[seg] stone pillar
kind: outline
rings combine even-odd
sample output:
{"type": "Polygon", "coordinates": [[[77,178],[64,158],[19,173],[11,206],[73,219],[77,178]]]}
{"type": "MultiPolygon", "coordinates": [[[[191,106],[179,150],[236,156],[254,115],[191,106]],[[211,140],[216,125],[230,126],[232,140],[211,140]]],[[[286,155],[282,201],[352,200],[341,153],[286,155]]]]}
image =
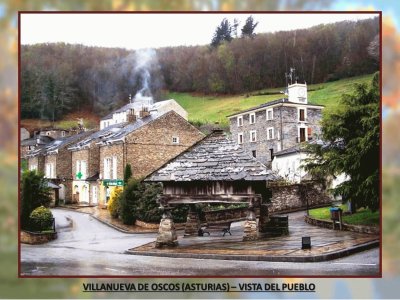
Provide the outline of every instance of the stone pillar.
{"type": "Polygon", "coordinates": [[[169,207],[165,207],[161,206],[161,207],[164,211],[160,222],[158,234],[156,241],[155,247],[160,248],[164,246],[170,247],[174,247],[178,245],[177,236],[174,223],[172,217],[169,207]]]}
{"type": "Polygon", "coordinates": [[[268,205],[266,204],[262,204],[260,205],[260,209],[259,226],[259,232],[264,232],[267,225],[270,219],[268,213],[268,205]]]}
{"type": "Polygon", "coordinates": [[[250,201],[248,209],[247,218],[244,224],[244,230],[243,241],[247,241],[254,240],[258,239],[258,229],[256,215],[254,209],[254,202],[250,201]]]}
{"type": "Polygon", "coordinates": [[[187,217],[187,219],[185,227],[185,231],[184,235],[187,236],[197,236],[200,228],[200,222],[199,217],[196,211],[195,212],[195,207],[194,205],[190,205],[190,208],[187,217]]]}

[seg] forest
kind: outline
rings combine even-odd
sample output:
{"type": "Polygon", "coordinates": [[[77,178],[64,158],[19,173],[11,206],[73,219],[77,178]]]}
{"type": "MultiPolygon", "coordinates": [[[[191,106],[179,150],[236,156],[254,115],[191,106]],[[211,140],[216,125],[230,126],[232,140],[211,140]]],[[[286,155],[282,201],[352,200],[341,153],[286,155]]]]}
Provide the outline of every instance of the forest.
{"type": "Polygon", "coordinates": [[[103,116],[128,101],[129,95],[133,96],[140,92],[153,97],[155,101],[164,100],[166,91],[219,95],[232,94],[246,94],[253,91],[286,85],[285,73],[294,66],[299,81],[305,81],[310,84],[332,81],[348,77],[372,73],[379,70],[379,18],[355,21],[348,21],[316,26],[306,29],[236,36],[217,43],[210,32],[210,45],[194,46],[168,47],[156,49],[130,50],[118,48],[93,47],[60,43],[52,44],[21,45],[21,82],[21,118],[38,118],[53,121],[59,120],[67,113],[83,109],[89,109],[99,116],[103,116]]]}

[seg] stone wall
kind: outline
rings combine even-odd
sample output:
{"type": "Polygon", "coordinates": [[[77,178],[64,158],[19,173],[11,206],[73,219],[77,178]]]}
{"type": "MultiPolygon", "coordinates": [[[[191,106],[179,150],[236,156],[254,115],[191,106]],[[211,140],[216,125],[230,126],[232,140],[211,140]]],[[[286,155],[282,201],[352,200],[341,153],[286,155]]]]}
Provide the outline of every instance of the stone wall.
{"type": "Polygon", "coordinates": [[[72,154],[69,150],[65,149],[59,149],[57,156],[56,163],[57,161],[55,173],[58,178],[65,178],[72,179],[72,167],[71,163],[72,159],[72,154]]]}
{"type": "Polygon", "coordinates": [[[36,233],[24,231],[21,231],[20,235],[20,239],[21,243],[28,244],[42,244],[48,242],[57,238],[57,234],[56,232],[46,233],[36,233]]]}
{"type": "Polygon", "coordinates": [[[133,132],[126,137],[125,149],[126,153],[125,164],[130,162],[134,177],[143,177],[148,175],[159,168],[164,164],[185,150],[204,137],[200,131],[189,123],[181,116],[174,112],[170,112],[163,115],[155,120],[133,132]],[[179,137],[179,143],[175,145],[172,141],[173,137],[179,137]]]}
{"type": "Polygon", "coordinates": [[[39,156],[31,157],[28,160],[28,168],[29,170],[32,165],[36,165],[37,167],[37,171],[44,174],[45,170],[45,157],[41,155],[37,155],[39,156]]]}
{"type": "MultiPolygon", "coordinates": [[[[233,221],[246,220],[248,209],[249,208],[245,207],[243,208],[239,208],[227,209],[212,211],[206,211],[204,212],[205,218],[207,222],[231,221],[233,221]]],[[[259,208],[255,208],[255,212],[258,217],[259,215],[259,208]]]]}
{"type": "Polygon", "coordinates": [[[325,205],[329,205],[333,200],[326,192],[321,184],[316,182],[308,182],[304,183],[289,185],[274,186],[270,187],[272,192],[271,204],[269,208],[269,213],[289,211],[307,208],[307,199],[309,208],[322,206],[325,205]]]}
{"type": "Polygon", "coordinates": [[[95,145],[93,145],[88,149],[89,153],[88,160],[89,158],[88,169],[88,176],[92,176],[100,172],[100,150],[99,146],[95,145]]]}
{"type": "MultiPolygon", "coordinates": [[[[343,223],[342,224],[342,230],[350,231],[355,232],[361,233],[374,234],[378,235],[380,232],[380,230],[378,226],[372,226],[354,225],[343,223]]],[[[333,221],[329,220],[326,220],[316,219],[309,216],[305,216],[305,222],[311,225],[331,229],[333,229],[333,221]]],[[[338,228],[338,225],[336,225],[336,228],[338,228]]]]}

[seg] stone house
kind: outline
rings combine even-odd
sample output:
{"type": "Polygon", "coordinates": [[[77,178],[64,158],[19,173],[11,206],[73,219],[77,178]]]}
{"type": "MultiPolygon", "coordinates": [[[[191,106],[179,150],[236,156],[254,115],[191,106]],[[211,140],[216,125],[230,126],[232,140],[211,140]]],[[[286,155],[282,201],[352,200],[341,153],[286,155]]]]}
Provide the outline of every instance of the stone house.
{"type": "Polygon", "coordinates": [[[36,170],[41,173],[52,182],[60,186],[59,195],[60,200],[64,200],[67,203],[72,201],[72,168],[71,163],[72,153],[68,150],[68,146],[83,139],[93,132],[83,132],[63,139],[57,139],[40,149],[34,150],[27,155],[28,159],[28,168],[31,170],[36,170]]]}
{"type": "Polygon", "coordinates": [[[46,136],[50,137],[54,139],[57,139],[67,137],[75,134],[78,132],[75,130],[71,130],[56,128],[45,128],[35,132],[35,136],[39,135],[42,136],[46,136]]]}
{"type": "MultiPolygon", "coordinates": [[[[260,207],[261,203],[269,200],[267,184],[280,179],[275,175],[240,146],[226,137],[222,130],[215,131],[147,177],[146,182],[163,182],[163,193],[160,199],[160,204],[166,211],[161,221],[159,234],[157,239],[156,246],[176,244],[176,235],[173,224],[172,217],[169,212],[170,206],[178,204],[189,204],[191,208],[185,230],[185,235],[197,235],[200,228],[199,218],[192,205],[198,203],[244,203],[248,204],[248,214],[244,229],[244,240],[256,239],[258,234],[258,224],[254,210],[256,206],[260,207]]],[[[260,223],[266,220],[261,218],[260,223]]]]}
{"type": "Polygon", "coordinates": [[[142,118],[143,108],[151,114],[162,114],[167,112],[173,110],[187,120],[188,118],[188,113],[173,99],[161,101],[154,103],[151,97],[144,97],[136,99],[130,99],[130,102],[122,107],[114,111],[101,119],[100,124],[100,129],[103,129],[111,125],[119,124],[121,123],[130,122],[129,118],[133,115],[137,118],[142,118]]]}
{"type": "Polygon", "coordinates": [[[323,106],[318,105],[308,104],[306,84],[296,83],[288,86],[287,98],[278,99],[228,116],[233,140],[244,147],[249,153],[268,166],[270,165],[275,153],[294,146],[300,143],[315,140],[321,134],[320,122],[322,115],[323,106]]]}
{"type": "Polygon", "coordinates": [[[20,143],[20,147],[21,155],[20,153],[21,158],[26,158],[27,154],[32,151],[39,149],[45,146],[54,140],[52,137],[48,136],[43,136],[39,135],[34,137],[22,140],[20,143]]]}
{"type": "Polygon", "coordinates": [[[74,203],[77,203],[93,205],[97,205],[99,198],[99,182],[100,160],[100,147],[99,142],[106,137],[114,133],[128,124],[126,123],[122,123],[113,125],[92,134],[79,142],[72,145],[68,148],[72,153],[72,158],[71,162],[72,168],[72,173],[73,183],[72,181],[73,192],[72,199],[74,203]]]}
{"type": "Polygon", "coordinates": [[[169,160],[182,152],[204,137],[202,133],[175,111],[173,110],[164,113],[142,113],[142,118],[138,118],[134,121],[123,127],[110,128],[110,133],[105,136],[97,143],[100,147],[99,158],[99,176],[100,180],[99,193],[99,204],[102,205],[106,204],[114,187],[122,184],[124,169],[127,164],[131,165],[133,177],[137,178],[141,178],[146,176],[157,169],[169,160]]]}

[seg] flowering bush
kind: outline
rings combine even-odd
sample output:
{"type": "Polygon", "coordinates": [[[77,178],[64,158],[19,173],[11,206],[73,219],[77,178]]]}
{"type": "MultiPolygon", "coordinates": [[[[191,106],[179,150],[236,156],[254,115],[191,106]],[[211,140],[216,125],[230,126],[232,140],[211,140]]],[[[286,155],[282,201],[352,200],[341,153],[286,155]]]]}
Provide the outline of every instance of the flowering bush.
{"type": "Polygon", "coordinates": [[[120,214],[120,195],[122,192],[123,191],[121,187],[116,187],[112,192],[110,196],[110,200],[108,202],[107,208],[112,218],[118,218],[120,214]]]}

